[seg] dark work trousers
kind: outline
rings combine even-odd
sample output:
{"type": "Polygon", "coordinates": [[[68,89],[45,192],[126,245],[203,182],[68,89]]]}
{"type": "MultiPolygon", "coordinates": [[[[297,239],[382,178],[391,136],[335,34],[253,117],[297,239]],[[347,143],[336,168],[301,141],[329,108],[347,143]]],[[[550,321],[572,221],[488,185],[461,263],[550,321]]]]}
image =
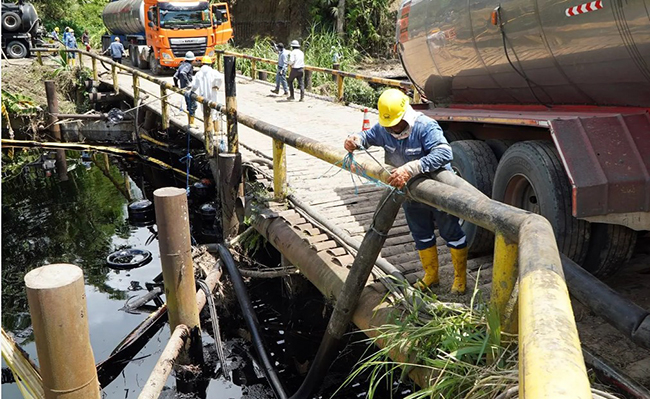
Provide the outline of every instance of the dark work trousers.
{"type": "Polygon", "coordinates": [[[448,214],[428,205],[407,199],[402,205],[410,231],[415,243],[417,250],[423,250],[436,245],[436,238],[434,232],[436,224],[439,230],[440,235],[446,242],[448,247],[453,248],[460,249],[467,246],[466,237],[460,226],[458,217],[448,214]]]}
{"type": "Polygon", "coordinates": [[[302,100],[304,97],[304,72],[303,68],[292,68],[289,76],[288,81],[290,93],[290,98],[294,98],[294,85],[293,83],[296,78],[298,81],[300,92],[300,99],[302,100]]]}
{"type": "Polygon", "coordinates": [[[112,60],[117,63],[122,64],[122,59],[121,57],[119,58],[112,57],[112,60]]]}

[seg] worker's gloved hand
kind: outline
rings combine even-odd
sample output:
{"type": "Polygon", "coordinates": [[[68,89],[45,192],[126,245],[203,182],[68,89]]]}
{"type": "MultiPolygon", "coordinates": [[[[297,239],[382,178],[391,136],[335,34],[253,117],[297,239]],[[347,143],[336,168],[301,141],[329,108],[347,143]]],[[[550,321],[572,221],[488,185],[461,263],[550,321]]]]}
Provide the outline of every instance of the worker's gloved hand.
{"type": "Polygon", "coordinates": [[[346,138],[346,139],[344,143],[344,147],[348,152],[352,152],[357,149],[361,147],[362,143],[361,138],[357,135],[351,135],[346,138]]]}
{"type": "Polygon", "coordinates": [[[387,181],[389,185],[397,188],[402,189],[404,186],[412,176],[411,172],[406,167],[402,166],[392,171],[390,176],[389,176],[387,181]]]}

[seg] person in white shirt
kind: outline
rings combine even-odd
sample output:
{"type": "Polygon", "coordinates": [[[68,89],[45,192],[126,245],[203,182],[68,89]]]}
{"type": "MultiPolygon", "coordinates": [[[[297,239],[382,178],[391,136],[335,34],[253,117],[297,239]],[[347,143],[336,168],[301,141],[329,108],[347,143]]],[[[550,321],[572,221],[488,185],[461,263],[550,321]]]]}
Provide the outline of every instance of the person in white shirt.
{"type": "Polygon", "coordinates": [[[288,100],[295,100],[294,95],[294,86],[293,84],[294,80],[298,79],[300,94],[300,101],[304,101],[304,68],[305,64],[304,59],[304,53],[300,49],[300,44],[297,40],[293,40],[290,44],[292,48],[289,58],[289,64],[291,67],[291,71],[289,75],[288,81],[290,93],[288,100]]]}
{"type": "MultiPolygon", "coordinates": [[[[194,76],[192,82],[188,87],[186,94],[191,92],[195,92],[211,102],[218,102],[217,94],[224,81],[223,75],[218,71],[213,69],[212,64],[212,59],[208,56],[204,56],[202,59],[202,65],[198,72],[194,76]]],[[[221,131],[220,120],[216,110],[212,109],[211,112],[211,119],[213,122],[213,127],[215,132],[221,131]]],[[[194,113],[190,110],[190,124],[194,123],[194,113]]],[[[205,119],[207,116],[203,115],[205,119]]]]}

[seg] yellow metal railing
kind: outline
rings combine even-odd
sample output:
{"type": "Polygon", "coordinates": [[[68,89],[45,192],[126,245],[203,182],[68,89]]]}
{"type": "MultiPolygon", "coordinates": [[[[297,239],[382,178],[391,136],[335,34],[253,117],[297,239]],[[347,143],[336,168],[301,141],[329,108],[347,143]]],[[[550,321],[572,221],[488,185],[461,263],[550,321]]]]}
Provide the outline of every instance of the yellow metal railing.
{"type": "MultiPolygon", "coordinates": [[[[393,79],[382,78],[355,73],[343,71],[336,69],[332,69],[306,65],[303,70],[307,71],[328,74],[336,77],[337,85],[337,101],[343,101],[344,97],[344,78],[350,78],[387,86],[400,88],[413,91],[413,103],[420,103],[421,99],[420,95],[416,87],[411,83],[393,79]]],[[[217,65],[221,65],[219,61],[222,55],[226,55],[251,61],[251,77],[254,81],[257,77],[257,62],[263,63],[277,65],[277,60],[268,59],[229,51],[217,51],[217,65]]],[[[266,71],[272,74],[275,72],[266,71]]]]}
{"type": "MultiPolygon", "coordinates": [[[[446,171],[434,174],[430,179],[417,179],[409,184],[408,195],[413,199],[430,205],[494,232],[495,239],[491,304],[498,310],[501,316],[502,328],[506,331],[519,333],[519,395],[523,398],[591,398],[592,396],[555,237],[551,225],[544,217],[492,200],[453,173],[446,171]]],[[[273,139],[274,188],[276,199],[282,199],[286,192],[286,144],[331,164],[338,164],[348,152],[341,148],[337,148],[237,112],[238,122],[273,139]]],[[[94,54],[79,50],[73,51],[92,57],[93,73],[97,77],[96,59],[110,64],[114,83],[117,69],[124,70],[134,75],[133,84],[137,87],[135,76],[159,84],[161,88],[183,94],[181,90],[162,80],[94,54]]],[[[366,175],[386,183],[388,174],[380,165],[360,161],[366,175]]],[[[208,109],[222,110],[223,106],[192,95],[208,109]]],[[[338,76],[355,75],[344,72],[327,70],[338,76]]],[[[240,58],[257,58],[239,54],[240,58]]],[[[257,59],[263,61],[273,63],[273,60],[257,59]]],[[[48,50],[34,49],[37,53],[48,50]]],[[[315,71],[322,68],[309,67],[315,71]]]]}

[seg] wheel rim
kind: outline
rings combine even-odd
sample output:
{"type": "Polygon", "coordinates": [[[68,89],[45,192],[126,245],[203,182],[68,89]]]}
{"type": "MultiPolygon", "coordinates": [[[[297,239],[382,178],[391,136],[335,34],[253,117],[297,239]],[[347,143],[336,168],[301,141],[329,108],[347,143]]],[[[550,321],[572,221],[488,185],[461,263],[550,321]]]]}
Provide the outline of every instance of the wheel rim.
{"type": "Polygon", "coordinates": [[[533,213],[540,214],[540,207],[537,195],[534,188],[528,179],[524,175],[518,174],[511,178],[507,185],[504,197],[504,202],[506,203],[533,213]]]}
{"type": "Polygon", "coordinates": [[[23,56],[24,53],[23,48],[22,46],[18,44],[15,44],[10,47],[9,51],[12,55],[16,57],[20,57],[23,56]]]}

